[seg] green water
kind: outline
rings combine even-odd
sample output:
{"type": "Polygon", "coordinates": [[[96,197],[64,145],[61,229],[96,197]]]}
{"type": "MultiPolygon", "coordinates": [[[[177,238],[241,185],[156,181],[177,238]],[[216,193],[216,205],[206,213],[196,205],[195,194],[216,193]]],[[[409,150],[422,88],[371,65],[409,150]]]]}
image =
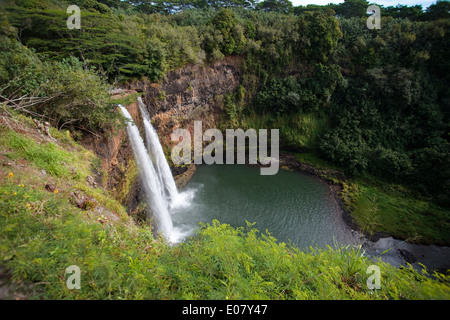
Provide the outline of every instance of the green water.
{"type": "Polygon", "coordinates": [[[172,210],[172,217],[176,231],[185,236],[194,234],[199,222],[211,222],[214,218],[223,223],[227,223],[235,227],[246,226],[246,221],[257,223],[253,226],[263,233],[267,229],[273,237],[286,243],[290,241],[295,245],[301,248],[312,246],[318,246],[333,245],[335,240],[342,243],[349,243],[351,234],[340,217],[336,202],[328,185],[312,177],[300,173],[281,170],[275,175],[269,176],[261,176],[259,168],[242,165],[202,165],[197,167],[197,171],[183,192],[189,205],[172,210]]]}

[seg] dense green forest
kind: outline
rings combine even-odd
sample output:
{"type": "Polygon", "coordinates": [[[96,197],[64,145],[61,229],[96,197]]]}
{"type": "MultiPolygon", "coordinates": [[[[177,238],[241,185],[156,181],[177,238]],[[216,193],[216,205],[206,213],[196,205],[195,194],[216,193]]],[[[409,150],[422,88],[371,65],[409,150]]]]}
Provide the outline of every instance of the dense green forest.
{"type": "Polygon", "coordinates": [[[204,63],[219,60],[228,55],[237,55],[245,59],[240,89],[226,97],[226,106],[232,124],[239,126],[279,127],[282,118],[281,134],[285,149],[312,151],[341,167],[349,174],[369,174],[410,186],[420,195],[432,198],[441,205],[450,206],[449,105],[449,3],[441,0],[424,10],[419,6],[382,7],[381,29],[368,29],[366,25],[368,1],[350,0],[338,5],[294,7],[289,1],[149,1],[77,0],[70,3],[79,5],[82,11],[82,29],[68,29],[66,25],[68,3],[61,1],[16,0],[3,3],[1,18],[1,38],[0,78],[2,101],[9,101],[31,95],[36,98],[28,109],[38,114],[45,114],[56,127],[76,127],[94,131],[106,128],[111,121],[106,92],[107,85],[117,85],[139,79],[161,80],[166,72],[193,63],[204,63]],[[305,138],[304,117],[309,119],[309,132],[305,138]]]}
{"type": "MultiPolygon", "coordinates": [[[[110,89],[141,80],[160,83],[168,72],[192,64],[209,64],[233,55],[242,60],[242,74],[238,88],[224,97],[225,125],[243,128],[279,128],[283,151],[294,153],[301,162],[344,173],[355,180],[341,180],[343,204],[352,204],[355,216],[379,210],[382,230],[407,241],[417,236],[421,242],[448,245],[450,194],[450,121],[449,60],[450,2],[439,1],[424,10],[421,6],[381,7],[381,30],[366,27],[368,0],[347,0],[341,4],[295,6],[288,0],[176,0],[172,1],[70,0],[2,0],[0,5],[0,146],[2,165],[0,172],[6,176],[0,187],[0,287],[4,278],[3,267],[7,268],[14,286],[27,298],[132,299],[449,299],[448,276],[424,273],[408,268],[396,268],[380,262],[383,272],[381,291],[366,289],[367,267],[374,262],[363,255],[361,247],[338,246],[303,252],[254,229],[251,224],[237,228],[216,221],[202,226],[196,236],[177,246],[169,246],[163,238],[155,237],[148,227],[133,223],[122,204],[104,189],[91,187],[86,181],[87,176],[100,169],[101,160],[79,144],[82,131],[97,136],[108,135],[118,127],[117,100],[111,100],[110,89]],[[81,290],[67,290],[61,268],[74,263],[82,266],[84,283],[81,290]],[[68,201],[73,190],[85,193],[90,207],[116,213],[118,221],[112,222],[68,201]],[[50,135],[59,143],[48,143],[36,134],[35,125],[29,117],[50,122],[50,135]],[[69,29],[67,6],[75,4],[81,8],[81,29],[69,29]],[[50,192],[42,189],[42,170],[60,188],[50,192]]],[[[362,225],[376,224],[362,216],[362,225]]]]}

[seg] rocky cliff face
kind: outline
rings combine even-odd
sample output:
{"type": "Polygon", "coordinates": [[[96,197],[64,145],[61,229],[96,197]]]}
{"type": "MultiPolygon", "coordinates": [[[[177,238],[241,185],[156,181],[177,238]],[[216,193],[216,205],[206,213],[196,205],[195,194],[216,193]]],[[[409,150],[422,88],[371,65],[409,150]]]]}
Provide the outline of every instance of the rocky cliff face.
{"type": "MultiPolygon", "coordinates": [[[[164,80],[159,83],[152,83],[144,81],[132,83],[121,89],[115,91],[115,94],[124,97],[137,92],[143,93],[142,98],[146,105],[166,154],[169,154],[174,144],[169,137],[176,128],[183,128],[188,130],[193,134],[194,121],[202,120],[204,129],[217,127],[224,115],[223,96],[234,91],[239,86],[241,79],[241,60],[237,57],[228,57],[221,61],[206,65],[189,65],[185,68],[169,72],[164,80]]],[[[130,213],[136,212],[143,198],[132,149],[128,139],[126,129],[122,129],[118,132],[101,137],[90,135],[83,138],[83,144],[88,148],[94,151],[102,160],[101,168],[104,174],[103,185],[120,201],[128,208],[130,213]]],[[[195,171],[195,166],[179,168],[171,168],[180,187],[184,186],[195,171]]],[[[142,121],[137,102],[125,105],[138,126],[142,129],[142,121]]]]}
{"type": "Polygon", "coordinates": [[[228,57],[221,61],[207,65],[190,65],[185,68],[170,72],[166,75],[166,79],[159,84],[144,82],[140,82],[129,85],[128,89],[144,93],[143,99],[152,118],[152,122],[160,137],[161,142],[166,149],[171,149],[170,135],[176,128],[183,128],[189,130],[192,135],[194,121],[202,120],[204,129],[217,127],[224,115],[224,107],[223,103],[224,95],[236,90],[241,80],[241,59],[237,57],[228,57]]]}

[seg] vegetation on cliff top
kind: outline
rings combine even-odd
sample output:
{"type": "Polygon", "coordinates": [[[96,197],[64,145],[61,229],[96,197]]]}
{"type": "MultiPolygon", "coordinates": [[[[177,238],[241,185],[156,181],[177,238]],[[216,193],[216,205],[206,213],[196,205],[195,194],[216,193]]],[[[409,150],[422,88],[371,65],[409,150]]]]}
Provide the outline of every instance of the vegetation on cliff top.
{"type": "Polygon", "coordinates": [[[369,173],[381,178],[403,184],[417,193],[443,206],[450,206],[449,91],[449,31],[448,2],[440,1],[422,12],[416,7],[383,8],[382,29],[367,29],[366,0],[350,0],[338,5],[298,7],[293,10],[283,7],[288,1],[239,2],[233,1],[199,3],[195,2],[106,1],[84,0],[75,1],[83,13],[83,26],[80,30],[67,28],[67,3],[58,1],[16,1],[4,3],[1,21],[2,47],[0,81],[3,99],[13,100],[26,95],[42,98],[33,105],[33,111],[46,116],[58,127],[74,127],[91,130],[101,127],[101,123],[115,122],[110,117],[115,115],[105,96],[104,78],[115,84],[142,78],[158,81],[170,70],[192,63],[205,63],[222,59],[225,55],[240,55],[243,59],[241,86],[225,100],[231,125],[247,127],[256,123],[265,128],[281,126],[283,143],[290,149],[314,151],[324,158],[340,166],[350,175],[369,173]],[[16,40],[35,50],[37,54],[23,47],[16,40]]]}

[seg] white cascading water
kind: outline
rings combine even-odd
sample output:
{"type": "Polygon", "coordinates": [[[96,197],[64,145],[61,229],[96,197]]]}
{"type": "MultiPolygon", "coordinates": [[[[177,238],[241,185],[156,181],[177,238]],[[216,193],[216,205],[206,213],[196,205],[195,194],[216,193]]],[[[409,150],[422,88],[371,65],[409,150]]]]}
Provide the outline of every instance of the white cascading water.
{"type": "Polygon", "coordinates": [[[156,131],[155,130],[152,125],[145,106],[141,98],[138,96],[138,102],[141,114],[143,119],[147,148],[153,161],[162,189],[161,190],[166,201],[168,208],[177,200],[179,195],[176,184],[167,161],[164,154],[163,149],[156,131]]]}
{"type": "Polygon", "coordinates": [[[173,227],[172,220],[170,216],[166,200],[163,196],[164,191],[150,157],[145,146],[144,142],[136,125],[134,125],[133,120],[126,108],[119,104],[119,106],[123,115],[130,121],[127,126],[127,130],[138,167],[142,181],[147,202],[150,205],[157,224],[158,230],[169,240],[173,234],[173,227]]]}

